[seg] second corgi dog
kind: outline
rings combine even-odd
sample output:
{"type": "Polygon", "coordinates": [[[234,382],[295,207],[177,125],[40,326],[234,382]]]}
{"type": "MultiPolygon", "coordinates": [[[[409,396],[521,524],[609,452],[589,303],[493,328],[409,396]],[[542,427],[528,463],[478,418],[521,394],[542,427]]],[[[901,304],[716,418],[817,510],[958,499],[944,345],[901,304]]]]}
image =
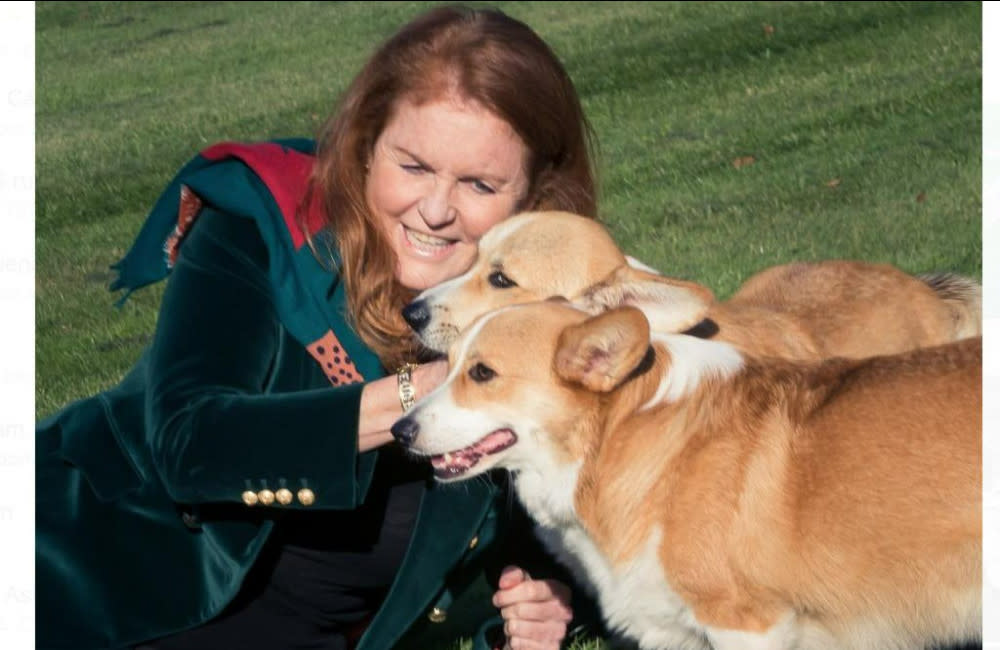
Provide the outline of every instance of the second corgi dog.
{"type": "Polygon", "coordinates": [[[404,311],[404,316],[426,347],[444,353],[460,331],[481,314],[501,306],[561,296],[594,313],[622,305],[640,307],[656,332],[674,332],[687,329],[700,337],[729,342],[752,354],[797,359],[817,359],[838,356],[859,358],[948,342],[981,333],[981,288],[974,280],[946,273],[916,278],[888,265],[846,261],[788,264],[768,269],[750,278],[729,300],[717,303],[708,287],[660,275],[625,256],[600,222],[565,212],[532,212],[515,216],[498,224],[480,240],[478,259],[467,273],[423,292],[404,311]],[[696,306],[708,306],[707,311],[691,310],[696,306]],[[692,312],[700,315],[697,321],[690,320],[692,312]]]}

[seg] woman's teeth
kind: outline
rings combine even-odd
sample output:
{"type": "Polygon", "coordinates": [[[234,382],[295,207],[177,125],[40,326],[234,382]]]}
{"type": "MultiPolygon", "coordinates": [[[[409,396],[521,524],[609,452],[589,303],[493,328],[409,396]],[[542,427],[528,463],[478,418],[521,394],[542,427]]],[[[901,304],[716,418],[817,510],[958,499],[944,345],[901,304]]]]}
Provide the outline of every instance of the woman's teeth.
{"type": "Polygon", "coordinates": [[[406,228],[405,231],[407,238],[415,247],[425,250],[436,250],[450,245],[453,241],[422,233],[406,228]]]}

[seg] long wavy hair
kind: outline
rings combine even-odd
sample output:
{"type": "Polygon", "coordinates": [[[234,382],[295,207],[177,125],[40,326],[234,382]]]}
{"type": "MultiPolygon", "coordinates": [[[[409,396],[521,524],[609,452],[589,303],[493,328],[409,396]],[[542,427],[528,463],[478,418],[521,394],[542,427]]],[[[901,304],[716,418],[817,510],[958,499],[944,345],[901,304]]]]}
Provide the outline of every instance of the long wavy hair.
{"type": "Polygon", "coordinates": [[[445,6],[433,9],[405,25],[378,49],[342,95],[332,115],[321,129],[317,141],[316,161],[305,206],[317,192],[336,240],[352,326],[388,369],[419,357],[419,348],[400,311],[416,293],[400,285],[395,277],[397,258],[380,223],[370,211],[365,199],[366,168],[376,141],[401,100],[419,105],[452,94],[479,104],[507,122],[525,143],[530,155],[528,166],[529,191],[516,210],[558,209],[596,217],[596,175],[591,154],[597,144],[574,87],[562,64],[543,40],[525,24],[495,9],[473,9],[461,6],[445,6]]]}

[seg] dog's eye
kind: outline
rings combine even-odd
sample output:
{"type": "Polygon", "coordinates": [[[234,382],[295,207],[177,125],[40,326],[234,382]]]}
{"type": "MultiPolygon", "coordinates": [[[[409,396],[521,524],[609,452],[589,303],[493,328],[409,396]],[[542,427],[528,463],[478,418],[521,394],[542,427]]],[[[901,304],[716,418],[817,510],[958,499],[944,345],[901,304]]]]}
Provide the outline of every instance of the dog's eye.
{"type": "Polygon", "coordinates": [[[488,278],[489,283],[495,288],[504,289],[517,286],[515,282],[508,277],[501,271],[497,270],[490,274],[488,278]]]}
{"type": "Polygon", "coordinates": [[[478,363],[469,369],[469,375],[472,380],[478,383],[486,382],[492,379],[496,374],[494,370],[481,363],[478,363]]]}

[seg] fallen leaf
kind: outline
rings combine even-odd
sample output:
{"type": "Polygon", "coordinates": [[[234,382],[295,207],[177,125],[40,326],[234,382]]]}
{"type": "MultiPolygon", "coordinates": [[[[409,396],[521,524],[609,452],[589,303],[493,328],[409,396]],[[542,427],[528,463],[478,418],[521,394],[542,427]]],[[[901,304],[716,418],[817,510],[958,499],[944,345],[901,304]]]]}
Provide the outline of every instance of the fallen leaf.
{"type": "Polygon", "coordinates": [[[826,186],[830,188],[834,188],[838,187],[841,183],[841,179],[839,178],[833,178],[826,183],[826,186]]]}
{"type": "Polygon", "coordinates": [[[763,30],[766,37],[772,36],[775,32],[775,27],[769,24],[763,24],[763,30]]]}
{"type": "Polygon", "coordinates": [[[916,202],[921,203],[925,202],[926,198],[926,194],[924,192],[920,192],[916,197],[916,202]]]}
{"type": "Polygon", "coordinates": [[[738,169],[746,166],[754,164],[756,162],[756,158],[752,155],[748,155],[737,158],[732,161],[733,166],[738,169]]]}

